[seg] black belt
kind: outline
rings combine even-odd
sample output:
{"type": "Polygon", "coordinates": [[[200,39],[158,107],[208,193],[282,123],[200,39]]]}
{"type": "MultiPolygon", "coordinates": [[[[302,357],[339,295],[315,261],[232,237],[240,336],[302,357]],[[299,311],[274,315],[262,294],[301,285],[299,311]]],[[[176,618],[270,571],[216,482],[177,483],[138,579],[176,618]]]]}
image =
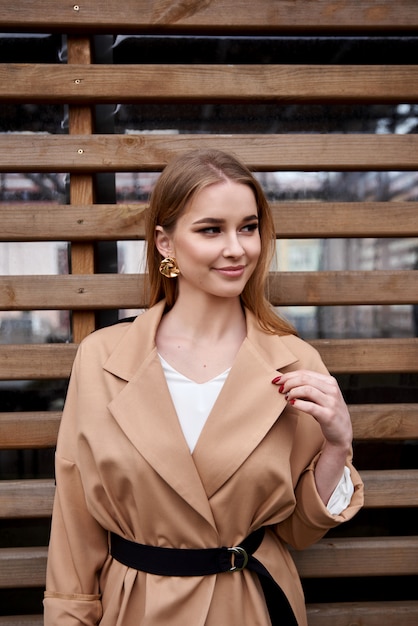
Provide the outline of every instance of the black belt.
{"type": "Polygon", "coordinates": [[[260,528],[252,533],[237,546],[231,547],[196,549],[186,549],[170,548],[140,544],[126,539],[114,533],[110,533],[110,553],[116,560],[129,567],[152,574],[170,576],[201,576],[227,572],[241,571],[246,567],[252,570],[252,562],[257,560],[250,558],[260,545],[264,536],[264,528],[260,528]]]}
{"type": "Polygon", "coordinates": [[[116,560],[129,567],[152,574],[167,576],[201,576],[215,574],[223,572],[236,572],[247,568],[255,572],[258,576],[263,589],[272,625],[277,626],[297,626],[296,620],[287,598],[265,567],[252,554],[257,550],[263,539],[266,530],[262,527],[252,533],[237,546],[228,548],[184,549],[159,547],[140,544],[126,539],[114,533],[110,533],[110,553],[116,560]]]}

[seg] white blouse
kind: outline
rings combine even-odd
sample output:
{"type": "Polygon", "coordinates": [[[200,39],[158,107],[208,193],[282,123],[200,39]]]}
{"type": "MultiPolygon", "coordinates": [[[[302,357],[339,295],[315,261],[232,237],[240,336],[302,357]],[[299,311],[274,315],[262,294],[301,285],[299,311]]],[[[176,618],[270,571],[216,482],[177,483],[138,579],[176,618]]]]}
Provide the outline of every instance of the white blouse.
{"type": "MultiPolygon", "coordinates": [[[[229,373],[229,369],[212,379],[204,383],[197,383],[186,377],[176,370],[159,355],[172,399],[183,433],[192,454],[202,430],[229,373]]],[[[349,505],[354,489],[350,474],[349,468],[345,467],[343,474],[327,505],[328,511],[333,515],[338,515],[349,505]]]]}

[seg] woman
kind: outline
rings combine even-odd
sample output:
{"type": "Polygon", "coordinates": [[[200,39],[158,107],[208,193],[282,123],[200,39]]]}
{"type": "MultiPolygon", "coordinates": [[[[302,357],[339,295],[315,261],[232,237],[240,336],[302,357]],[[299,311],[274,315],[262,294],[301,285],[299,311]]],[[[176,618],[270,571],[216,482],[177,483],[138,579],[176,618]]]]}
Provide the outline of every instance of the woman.
{"type": "Polygon", "coordinates": [[[329,529],[351,518],[362,505],[362,482],[351,462],[352,429],[349,414],[336,381],[330,376],[316,351],[296,336],[292,328],[273,311],[263,293],[274,247],[275,233],[271,213],[260,186],[249,170],[233,156],[214,150],[195,150],[177,157],[165,168],[152,194],[147,227],[150,309],[134,320],[97,331],[82,342],[74,364],[57,446],[55,499],[44,604],[46,626],[74,625],[131,626],[267,626],[271,624],[306,626],[306,612],[299,578],[286,546],[303,548],[322,537],[329,529]]]}

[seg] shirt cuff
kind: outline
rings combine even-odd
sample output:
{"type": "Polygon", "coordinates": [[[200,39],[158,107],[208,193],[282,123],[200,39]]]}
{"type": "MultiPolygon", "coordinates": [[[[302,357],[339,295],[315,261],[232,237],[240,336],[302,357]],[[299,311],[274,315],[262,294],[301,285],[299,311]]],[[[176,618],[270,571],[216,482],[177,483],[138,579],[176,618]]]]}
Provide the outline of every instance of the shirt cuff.
{"type": "Polygon", "coordinates": [[[344,472],[337,486],[331,496],[328,502],[327,507],[328,512],[332,515],[338,515],[349,506],[354,492],[354,486],[351,477],[349,468],[345,466],[344,472]]]}

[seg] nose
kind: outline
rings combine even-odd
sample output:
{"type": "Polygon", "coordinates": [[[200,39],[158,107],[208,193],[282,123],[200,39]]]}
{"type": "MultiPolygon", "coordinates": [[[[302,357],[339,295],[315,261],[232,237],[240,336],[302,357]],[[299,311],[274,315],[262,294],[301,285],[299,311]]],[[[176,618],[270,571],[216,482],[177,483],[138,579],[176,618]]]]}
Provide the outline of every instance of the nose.
{"type": "Polygon", "coordinates": [[[239,238],[235,232],[233,234],[229,235],[223,253],[224,257],[238,257],[242,256],[245,252],[243,247],[240,242],[239,238]]]}

